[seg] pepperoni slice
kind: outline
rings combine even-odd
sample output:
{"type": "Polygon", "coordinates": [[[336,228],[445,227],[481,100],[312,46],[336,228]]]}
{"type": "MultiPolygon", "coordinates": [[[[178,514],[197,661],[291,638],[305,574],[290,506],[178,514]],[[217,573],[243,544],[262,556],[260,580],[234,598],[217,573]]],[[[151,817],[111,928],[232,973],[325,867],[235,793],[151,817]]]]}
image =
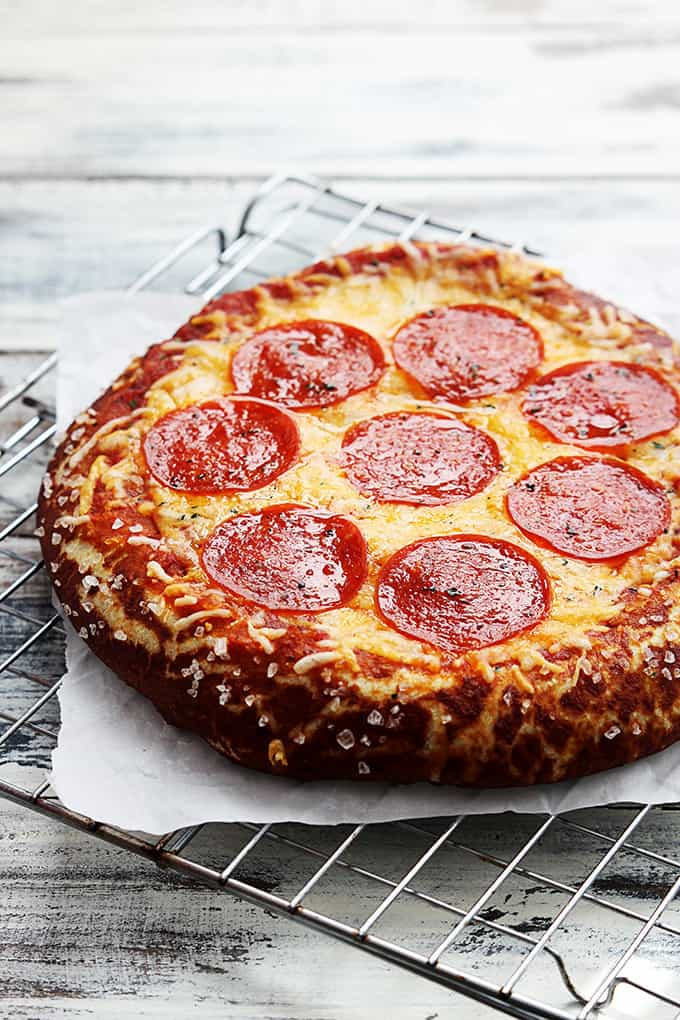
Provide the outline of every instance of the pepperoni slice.
{"type": "Polygon", "coordinates": [[[594,450],[615,451],[635,442],[669,431],[677,424],[680,411],[676,392],[654,371],[641,365],[615,361],[573,363],[546,374],[531,387],[523,406],[523,413],[533,421],[537,422],[556,440],[594,450]]]}
{"type": "Polygon", "coordinates": [[[234,387],[240,392],[253,394],[298,409],[326,407],[339,403],[352,394],[364,390],[378,381],[386,367],[381,347],[372,336],[352,326],[335,322],[316,320],[306,320],[276,326],[260,332],[244,343],[234,356],[231,368],[234,387]]]}
{"type": "Polygon", "coordinates": [[[544,347],[537,331],[525,321],[506,310],[485,304],[464,304],[435,308],[414,318],[401,327],[394,338],[393,351],[396,365],[419,383],[429,397],[451,401],[465,401],[492,394],[514,390],[523,384],[542,360],[544,347]]]}
{"type": "Polygon", "coordinates": [[[360,422],[348,430],[343,440],[341,462],[350,481],[362,493],[385,501],[422,505],[433,505],[459,502],[482,490],[500,470],[500,459],[496,443],[485,433],[449,416],[426,413],[394,412],[360,422]]]}
{"type": "Polygon", "coordinates": [[[347,603],[357,592],[366,577],[366,546],[362,534],[353,522],[340,515],[291,504],[284,504],[237,516],[220,524],[207,541],[202,554],[203,567],[213,580],[228,591],[262,607],[296,613],[329,610],[347,603]]]}
{"type": "Polygon", "coordinates": [[[379,575],[376,599],[378,612],[387,623],[405,635],[429,642],[448,652],[459,653],[498,643],[531,627],[545,617],[550,608],[550,590],[548,578],[539,563],[530,555],[510,542],[465,534],[428,538],[413,543],[397,552],[383,567],[379,575]]]}
{"type": "Polygon", "coordinates": [[[187,407],[169,414],[158,421],[147,433],[143,447],[145,458],[150,471],[162,484],[179,491],[201,494],[214,494],[253,490],[267,485],[289,467],[296,458],[299,447],[299,431],[292,416],[275,405],[251,398],[229,397],[187,407]]]}
{"type": "Polygon", "coordinates": [[[670,506],[662,487],[634,468],[610,458],[562,457],[539,466],[515,483],[506,496],[508,513],[516,525],[536,542],[572,557],[588,560],[613,560],[640,549],[654,541],[670,523],[670,506]]]}

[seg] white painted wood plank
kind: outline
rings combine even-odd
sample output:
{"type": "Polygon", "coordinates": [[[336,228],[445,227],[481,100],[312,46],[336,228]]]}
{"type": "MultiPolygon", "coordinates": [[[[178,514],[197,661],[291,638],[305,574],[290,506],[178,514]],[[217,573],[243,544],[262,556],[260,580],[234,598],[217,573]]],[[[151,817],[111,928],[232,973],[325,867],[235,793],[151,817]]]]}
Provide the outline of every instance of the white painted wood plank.
{"type": "Polygon", "coordinates": [[[141,10],[134,0],[120,0],[113,8],[106,0],[74,1],[60,10],[48,0],[33,0],[19,9],[9,0],[3,0],[0,9],[12,14],[16,31],[34,37],[37,29],[57,39],[65,33],[87,34],[88,22],[108,32],[128,32],[132,26],[135,31],[153,34],[192,30],[210,31],[220,28],[235,32],[257,28],[264,32],[277,32],[283,26],[294,25],[301,30],[322,26],[344,31],[378,25],[386,31],[402,29],[407,31],[419,21],[433,27],[455,26],[464,30],[482,25],[493,29],[525,30],[526,25],[565,26],[577,24],[600,24],[622,20],[646,24],[651,18],[671,24],[679,20],[675,0],[607,0],[595,7],[589,0],[544,0],[539,5],[532,0],[486,0],[482,5],[474,0],[428,0],[426,18],[423,10],[415,10],[412,0],[345,0],[341,3],[331,3],[326,0],[231,0],[225,4],[214,0],[198,0],[189,7],[180,0],[169,0],[163,4],[148,2],[141,10]]]}
{"type": "Polygon", "coordinates": [[[598,21],[582,21],[561,4],[557,23],[531,18],[535,6],[524,0],[509,19],[498,2],[483,9],[459,0],[440,24],[442,3],[432,16],[416,6],[379,4],[354,23],[339,5],[296,4],[289,10],[283,5],[207,4],[126,6],[119,19],[117,7],[77,3],[46,15],[49,5],[33,1],[8,8],[3,23],[0,94],[1,174],[12,176],[150,175],[154,176],[267,174],[273,163],[344,175],[438,174],[671,176],[680,174],[680,134],[677,130],[680,23],[672,4],[661,4],[659,18],[621,17],[622,3],[598,4],[598,21]]]}
{"type": "MultiPolygon", "coordinates": [[[[185,1017],[199,1014],[207,1017],[346,1020],[372,1015],[424,1020],[455,1014],[469,1020],[482,1020],[495,1014],[386,964],[253,906],[162,873],[122,851],[107,847],[77,833],[0,801],[0,866],[3,876],[0,1010],[7,1016],[185,1017]]],[[[581,987],[593,979],[593,963],[613,958],[637,927],[588,904],[554,943],[581,987]]],[[[532,880],[510,879],[491,903],[488,916],[534,936],[544,929],[567,897],[532,880]]],[[[622,905],[647,913],[674,877],[672,868],[657,867],[650,886],[643,860],[627,856],[607,870],[595,891],[622,905]]],[[[482,890],[496,871],[482,862],[445,849],[436,858],[417,886],[466,905],[482,890]]],[[[604,850],[602,841],[584,839],[578,853],[574,833],[560,828],[532,854],[529,867],[577,885],[604,850]]],[[[498,981],[520,958],[499,938],[488,938],[476,926],[464,934],[452,964],[498,981]]],[[[354,856],[398,877],[422,846],[414,837],[387,826],[368,833],[354,856]]],[[[342,917],[362,917],[372,909],[380,892],[336,869],[312,905],[342,917]]],[[[496,855],[512,854],[537,826],[530,818],[480,819],[466,824],[463,840],[496,855]]],[[[310,867],[284,851],[245,867],[242,877],[284,895],[307,877],[310,867]]],[[[408,930],[412,947],[421,950],[436,940],[439,929],[432,911],[411,900],[397,904],[397,918],[385,936],[396,938],[408,930]]],[[[639,835],[642,845],[668,852],[677,830],[677,816],[658,811],[639,835]]],[[[626,812],[584,812],[582,821],[616,836],[630,818],[626,812]]],[[[191,852],[215,854],[237,847],[231,827],[223,827],[191,852]]],[[[663,976],[661,946],[647,952],[646,978],[671,991],[674,975],[663,976]]],[[[552,999],[561,982],[548,956],[543,961],[544,981],[552,981],[552,999]]],[[[667,1016],[653,1007],[640,1009],[636,1018],[667,1016]]]]}
{"type": "MultiPolygon", "coordinates": [[[[0,183],[0,208],[4,209],[5,226],[0,261],[0,350],[44,350],[54,346],[57,330],[56,299],[87,290],[123,287],[182,238],[207,221],[232,226],[236,212],[256,185],[252,180],[225,185],[215,182],[59,182],[0,183]]],[[[597,182],[475,182],[403,181],[381,182],[359,180],[342,183],[346,191],[417,209],[425,207],[462,225],[470,224],[495,236],[523,240],[545,251],[555,261],[584,252],[622,266],[622,272],[653,273],[669,304],[677,289],[677,269],[680,259],[680,190],[674,183],[597,182]]],[[[179,286],[191,276],[189,264],[163,284],[179,286]]]]}
{"type": "MultiPolygon", "coordinates": [[[[218,0],[61,4],[31,0],[20,5],[0,2],[0,128],[2,132],[0,290],[4,313],[0,347],[40,351],[53,344],[56,298],[79,290],[124,285],[143,267],[218,209],[228,221],[251,185],[238,174],[266,175],[284,160],[341,177],[407,175],[401,182],[348,181],[348,188],[376,193],[546,247],[558,258],[587,248],[657,276],[669,297],[677,291],[680,142],[677,131],[679,24],[675,2],[523,0],[432,0],[424,13],[410,2],[218,0]],[[166,180],[83,180],[156,176],[166,180]]],[[[0,1015],[23,1018],[108,1017],[355,1020],[368,1014],[432,1020],[453,1013],[467,1020],[488,1020],[498,1014],[260,910],[159,874],[143,862],[0,801],[0,971],[0,1015]]],[[[599,951],[620,952],[632,929],[589,907],[557,944],[581,979],[590,976],[599,951]]],[[[670,882],[670,871],[630,856],[604,874],[600,893],[647,913],[670,882]]],[[[508,889],[491,904],[491,914],[527,932],[542,931],[563,900],[530,881],[508,889]]],[[[592,865],[598,848],[566,834],[540,851],[532,866],[577,883],[592,865]]],[[[465,858],[438,861],[430,882],[471,897],[482,889],[489,875],[465,858]]],[[[479,820],[468,833],[470,841],[502,857],[526,837],[526,822],[479,820]]],[[[514,958],[472,931],[461,948],[460,962],[488,975],[514,958]]],[[[332,911],[370,912],[376,894],[343,878],[320,899],[332,911]]],[[[676,853],[678,814],[657,812],[641,840],[649,849],[676,853]]],[[[402,845],[376,836],[367,848],[378,869],[403,870],[402,845]]],[[[669,948],[656,939],[648,948],[644,973],[671,991],[672,979],[659,974],[669,948]]],[[[406,907],[396,918],[425,941],[435,923],[417,909],[406,907]]],[[[37,649],[28,665],[48,675],[58,669],[58,641],[37,649]]],[[[305,877],[269,863],[252,875],[279,888],[305,877]]],[[[37,612],[44,592],[37,579],[23,594],[19,607],[37,612]]],[[[591,813],[592,824],[622,827],[619,812],[591,813]]],[[[5,621],[1,649],[17,642],[16,626],[5,621]]],[[[45,749],[38,743],[18,751],[23,762],[45,749]]],[[[538,982],[543,995],[556,977],[549,967],[538,982]]],[[[660,1015],[648,999],[633,1015],[660,1015]]],[[[22,689],[12,686],[13,710],[21,709],[22,689]]],[[[3,580],[16,568],[4,561],[3,580]]]]}
{"type": "Polygon", "coordinates": [[[391,988],[402,998],[401,1018],[439,1013],[451,999],[446,992],[393,969],[232,898],[162,874],[124,852],[102,846],[88,838],[0,801],[0,856],[3,878],[0,918],[2,924],[0,1014],[9,1017],[162,1017],[166,1020],[194,1016],[235,1019],[317,1017],[329,1020],[358,1017],[371,987],[380,997],[391,988]]]}

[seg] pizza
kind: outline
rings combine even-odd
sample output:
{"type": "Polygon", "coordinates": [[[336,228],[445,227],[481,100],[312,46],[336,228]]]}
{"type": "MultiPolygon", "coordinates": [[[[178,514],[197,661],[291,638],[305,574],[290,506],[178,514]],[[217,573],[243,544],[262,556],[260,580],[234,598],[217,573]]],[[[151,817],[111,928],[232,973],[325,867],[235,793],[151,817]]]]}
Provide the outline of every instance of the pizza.
{"type": "Polygon", "coordinates": [[[410,242],[360,249],[212,301],[171,337],[138,357],[68,429],[43,479],[37,516],[43,554],[65,614],[98,657],[153,703],[168,723],[197,733],[230,760],[255,769],[305,779],[333,778],[491,786],[551,782],[627,763],[668,746],[680,736],[679,402],[672,340],[663,330],[567,282],[558,271],[514,253],[464,245],[410,242]]]}

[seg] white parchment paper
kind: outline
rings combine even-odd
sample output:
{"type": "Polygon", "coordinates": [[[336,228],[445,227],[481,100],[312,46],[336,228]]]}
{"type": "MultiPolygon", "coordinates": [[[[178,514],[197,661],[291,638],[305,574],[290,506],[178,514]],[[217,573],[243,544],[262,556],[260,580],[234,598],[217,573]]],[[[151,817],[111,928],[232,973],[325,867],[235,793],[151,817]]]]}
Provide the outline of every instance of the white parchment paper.
{"type": "MultiPolygon", "coordinates": [[[[311,783],[258,774],[230,763],[198,738],[167,725],[149,702],[124,684],[95,658],[67,621],[67,671],[60,694],[62,721],[58,744],[53,754],[53,786],[66,805],[93,818],[126,827],[158,834],[202,821],[297,821],[320,824],[378,821],[466,813],[523,812],[553,812],[622,801],[664,802],[680,800],[680,745],[640,762],[596,776],[560,784],[520,790],[474,791],[421,784],[409,786],[323,781],[311,783]]],[[[164,339],[197,308],[194,301],[174,295],[142,294],[132,296],[107,292],[83,295],[64,301],[58,387],[58,425],[62,428],[97,396],[128,362],[151,343],[164,339]]],[[[582,258],[570,276],[654,319],[677,325],[671,294],[645,290],[640,282],[648,278],[643,262],[619,257],[615,264],[585,266],[582,258]]]]}

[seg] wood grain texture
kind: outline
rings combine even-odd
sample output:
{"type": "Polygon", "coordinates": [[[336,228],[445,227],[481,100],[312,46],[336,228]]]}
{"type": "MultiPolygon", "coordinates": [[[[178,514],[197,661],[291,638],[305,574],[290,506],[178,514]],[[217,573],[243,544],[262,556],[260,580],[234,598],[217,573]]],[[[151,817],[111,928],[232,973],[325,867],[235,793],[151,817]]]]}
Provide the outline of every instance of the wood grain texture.
{"type": "MultiPolygon", "coordinates": [[[[381,963],[245,905],[161,876],[138,861],[6,805],[7,831],[16,837],[4,845],[10,856],[4,911],[10,930],[3,963],[10,978],[0,1008],[15,1016],[147,1016],[228,1015],[247,1020],[260,1016],[346,1020],[363,1015],[366,1002],[386,1003],[397,1018],[445,1016],[457,998],[381,963]]],[[[677,258],[677,238],[665,215],[675,200],[669,188],[657,184],[641,198],[620,182],[603,193],[582,181],[569,186],[529,185],[440,188],[439,184],[399,182],[390,189],[390,199],[418,205],[418,193],[435,210],[510,236],[526,236],[529,221],[540,228],[539,244],[574,254],[584,243],[620,255],[627,244],[636,262],[664,274],[677,258]]],[[[58,188],[84,201],[93,220],[75,218],[51,226],[67,243],[60,266],[98,286],[122,284],[159,252],[206,216],[225,193],[221,186],[132,183],[124,185],[64,182],[58,188]],[[92,241],[99,232],[108,239],[99,262],[91,261],[92,241]],[[158,213],[160,209],[177,209],[174,219],[158,213]]],[[[605,943],[609,960],[635,932],[635,924],[586,908],[559,943],[575,974],[590,978],[605,943]]],[[[540,933],[565,900],[559,892],[531,879],[505,890],[490,905],[489,918],[511,924],[528,934],[540,933]]],[[[602,893],[647,912],[672,880],[669,870],[653,868],[651,879],[645,861],[620,859],[603,880],[602,893]]],[[[531,866],[577,884],[605,847],[594,842],[585,845],[568,835],[547,844],[531,866]]],[[[487,940],[475,926],[461,943],[459,964],[491,979],[522,957],[500,940],[487,940]]],[[[432,890],[456,894],[463,909],[494,875],[456,855],[440,863],[432,890]]],[[[509,857],[530,832],[531,821],[472,821],[470,842],[509,857]]],[[[359,910],[365,917],[377,903],[376,891],[352,881],[330,890],[325,905],[335,917],[359,910]]],[[[410,862],[404,846],[393,844],[382,829],[365,851],[372,867],[398,878],[410,862]]],[[[406,903],[395,916],[397,927],[414,933],[417,946],[435,941],[443,921],[406,903]]],[[[273,888],[291,891],[308,876],[283,857],[262,862],[257,875],[273,888]]],[[[673,854],[678,816],[659,812],[645,838],[648,848],[673,854]]],[[[24,671],[56,676],[61,645],[56,635],[22,662],[24,671]]],[[[13,760],[34,765],[52,742],[46,732],[12,746],[13,760]]],[[[11,605],[33,615],[44,608],[44,583],[37,578],[11,605]]],[[[39,352],[2,359],[1,369],[8,384],[41,360],[39,352]]],[[[664,939],[651,945],[644,978],[663,981],[664,939]]],[[[31,630],[14,619],[5,625],[1,655],[31,630]]],[[[539,973],[537,995],[562,987],[549,960],[539,973]]],[[[9,707],[15,715],[27,705],[30,684],[11,684],[9,707]]],[[[35,209],[43,186],[34,183],[11,189],[35,209]]],[[[226,223],[251,182],[243,182],[227,193],[226,223]]],[[[462,1000],[461,1016],[474,1020],[494,1015],[487,1009],[462,1000]]],[[[593,825],[621,826],[620,813],[593,812],[593,825]]],[[[11,549],[25,556],[35,550],[26,528],[11,549]]],[[[35,721],[44,731],[54,727],[53,705],[35,721]]],[[[0,585],[16,576],[16,562],[5,563],[0,585]]],[[[37,479],[27,468],[20,486],[34,487],[37,479]]],[[[227,849],[212,843],[204,849],[211,858],[227,849]]],[[[51,243],[41,257],[49,268],[51,243]]],[[[50,218],[42,211],[42,231],[50,218]]]]}
{"type": "MultiPolygon", "coordinates": [[[[58,299],[82,290],[125,286],[156,257],[204,221],[230,223],[255,181],[286,165],[340,179],[349,190],[441,214],[545,249],[556,262],[588,251],[620,268],[624,282],[649,273],[677,325],[680,192],[679,78],[680,14],[675,0],[571,0],[430,0],[426,14],[410,0],[264,0],[52,3],[47,0],[0,0],[0,351],[0,392],[37,362],[55,341],[58,299]]],[[[232,1018],[236,1020],[348,1020],[384,1014],[399,1020],[433,1020],[454,1014],[468,1020],[490,1020],[497,1013],[247,904],[163,874],[138,859],[0,800],[0,1017],[25,1018],[232,1018]]],[[[581,982],[622,949],[639,925],[586,903],[554,944],[581,982]]],[[[677,872],[633,854],[620,854],[602,877],[596,892],[647,915],[677,872]]],[[[529,878],[511,880],[488,905],[487,916],[536,936],[566,900],[563,892],[529,878]]],[[[529,866],[566,882],[580,882],[606,845],[565,829],[537,847],[529,866]]],[[[462,852],[446,852],[423,877],[428,890],[469,905],[496,871],[462,852]]],[[[496,981],[521,955],[476,925],[464,937],[453,962],[496,981]]],[[[361,861],[398,879],[414,858],[414,835],[378,826],[361,845],[361,861]]],[[[536,822],[511,816],[465,822],[467,843],[499,856],[513,854],[536,822]]],[[[312,903],[337,915],[362,920],[378,902],[376,889],[344,874],[334,875],[312,903]]],[[[286,895],[311,873],[279,848],[249,865],[244,875],[286,895]]],[[[442,918],[407,900],[385,918],[386,933],[409,930],[418,949],[442,931],[442,918]]],[[[52,703],[37,719],[32,738],[14,741],[7,769],[36,766],[50,748],[57,714],[52,703]]],[[[36,488],[39,459],[0,483],[0,522],[7,521],[36,488]]],[[[639,836],[643,847],[671,855],[677,853],[678,813],[655,811],[639,836]]],[[[57,631],[16,665],[21,672],[53,679],[60,670],[61,639],[57,631]]],[[[673,944],[660,934],[648,943],[637,975],[672,992],[672,974],[662,972],[673,944]]],[[[36,549],[27,523],[0,557],[0,591],[17,576],[36,549]]],[[[17,715],[38,686],[10,671],[2,675],[1,711],[17,715]]],[[[48,610],[40,576],[11,600],[10,609],[42,620],[48,610]]],[[[234,850],[245,834],[224,826],[217,837],[197,841],[196,851],[213,863],[234,850]]],[[[17,615],[1,614],[0,659],[35,627],[17,615]]],[[[540,966],[534,992],[567,1001],[553,962],[540,966]]],[[[582,814],[580,820],[618,833],[629,816],[623,810],[582,814]]],[[[650,999],[628,1002],[628,1016],[670,1016],[650,999]]],[[[0,420],[0,436],[26,418],[14,409],[0,420]]],[[[36,395],[51,399],[47,379],[36,395]]],[[[667,919],[680,924],[675,906],[667,919]]]]}
{"type": "Polygon", "coordinates": [[[227,3],[124,5],[76,3],[56,6],[36,0],[4,5],[0,92],[1,174],[15,180],[29,177],[136,176],[170,177],[268,174],[274,162],[332,175],[390,177],[395,175],[562,177],[569,175],[673,178],[680,174],[680,136],[678,132],[680,29],[676,4],[604,3],[589,11],[584,4],[456,0],[428,5],[427,16],[414,4],[227,3]]]}
{"type": "MultiPolygon", "coordinates": [[[[258,182],[248,179],[235,182],[77,181],[0,183],[0,209],[4,210],[3,248],[0,252],[0,350],[37,350],[53,349],[57,335],[59,299],[82,291],[125,287],[153,261],[205,222],[233,227],[237,210],[258,182]]],[[[350,193],[416,209],[426,208],[461,225],[472,225],[493,235],[532,243],[559,264],[565,257],[577,261],[581,254],[622,268],[622,273],[653,273],[659,292],[670,300],[677,288],[677,269],[680,253],[680,189],[672,182],[607,182],[473,182],[420,180],[375,182],[359,179],[343,182],[343,188],[350,193]]],[[[163,287],[180,286],[190,278],[191,267],[183,264],[175,275],[163,279],[163,287]]]]}
{"type": "MultiPolygon", "coordinates": [[[[338,1020],[388,1013],[400,1020],[432,1020],[451,1015],[478,1020],[495,1014],[361,953],[245,903],[161,873],[124,852],[99,845],[79,834],[0,802],[0,868],[4,876],[1,1011],[7,1017],[209,1017],[338,1020]]],[[[580,988],[592,987],[594,959],[611,962],[636,930],[636,923],[617,918],[592,903],[584,903],[566,932],[553,942],[580,988]]],[[[540,934],[568,897],[532,878],[512,878],[489,903],[484,915],[530,935],[540,934]]],[[[497,872],[483,861],[448,848],[438,855],[416,886],[434,896],[449,896],[464,910],[497,872]]],[[[649,871],[641,859],[623,855],[602,876],[594,892],[621,905],[647,913],[673,877],[673,869],[655,868],[653,884],[642,881],[649,871]]],[[[448,961],[487,980],[499,979],[521,960],[524,951],[474,924],[463,936],[448,961]]],[[[528,864],[534,871],[559,876],[563,882],[578,883],[604,847],[596,840],[582,839],[583,850],[575,853],[573,833],[562,827],[539,843],[528,864]]],[[[397,878],[426,844],[417,835],[394,826],[374,826],[349,856],[397,878]]],[[[359,922],[373,910],[383,892],[350,874],[338,872],[310,898],[310,907],[359,922]]],[[[394,939],[407,929],[409,947],[421,952],[443,935],[450,920],[412,899],[400,900],[380,924],[380,935],[394,939]]],[[[239,870],[240,877],[287,896],[309,876],[311,864],[295,854],[275,851],[255,856],[239,870]]],[[[534,832],[538,821],[518,815],[511,820],[476,819],[466,823],[460,840],[491,854],[511,852],[534,832]]],[[[191,852],[213,862],[236,850],[247,834],[224,825],[202,844],[200,835],[191,852]]],[[[546,953],[525,990],[564,1005],[568,1000],[552,960],[546,953]]],[[[669,846],[669,831],[660,812],[639,836],[642,845],[660,850],[669,846]]],[[[662,980],[663,940],[648,945],[640,968],[644,978],[662,980]]],[[[630,816],[625,812],[604,813],[605,832],[616,836],[630,816]]],[[[603,812],[580,813],[582,823],[603,825],[603,812]]],[[[326,830],[326,850],[339,842],[342,834],[326,830]]],[[[311,838],[298,826],[279,829],[297,838],[311,838]]],[[[642,1007],[636,1016],[665,1016],[642,1007]]]]}

